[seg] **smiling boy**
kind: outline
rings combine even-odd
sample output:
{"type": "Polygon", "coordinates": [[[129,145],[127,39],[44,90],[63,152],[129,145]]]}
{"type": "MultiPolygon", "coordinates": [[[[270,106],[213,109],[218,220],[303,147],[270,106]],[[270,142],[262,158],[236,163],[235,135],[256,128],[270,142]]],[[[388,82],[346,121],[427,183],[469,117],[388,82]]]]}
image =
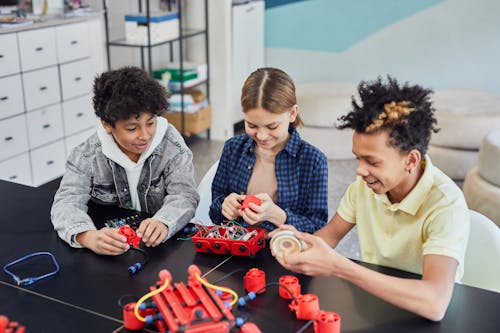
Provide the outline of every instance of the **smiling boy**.
{"type": "Polygon", "coordinates": [[[353,99],[353,110],[341,119],[340,128],[354,128],[352,151],[358,160],[356,181],[350,185],[341,201],[337,212],[327,225],[313,235],[295,232],[296,236],[308,245],[308,249],[298,254],[275,256],[282,266],[290,270],[309,275],[338,276],[390,303],[429,319],[437,321],[442,319],[450,301],[455,281],[459,281],[463,273],[463,266],[469,231],[469,219],[468,210],[462,192],[451,179],[433,165],[426,154],[432,131],[436,131],[434,113],[430,100],[430,91],[419,86],[399,85],[397,81],[389,77],[386,84],[379,79],[373,82],[363,82],[359,85],[360,105],[353,99]],[[338,254],[334,249],[340,241],[356,224],[358,232],[362,261],[421,274],[421,279],[407,279],[388,276],[363,267],[338,254]]]}
{"type": "Polygon", "coordinates": [[[147,246],[157,246],[187,224],[193,216],[199,199],[193,176],[192,154],[177,130],[162,117],[157,117],[168,110],[168,94],[164,88],[140,68],[127,67],[104,73],[95,79],[93,101],[95,112],[99,119],[96,133],[74,149],[68,159],[65,173],[54,199],[51,214],[53,224],[60,237],[74,247],[86,247],[98,254],[117,255],[129,249],[125,236],[118,234],[116,229],[103,228],[98,231],[87,213],[89,200],[104,204],[111,204],[148,213],[154,216],[141,222],[137,232],[147,246]]]}

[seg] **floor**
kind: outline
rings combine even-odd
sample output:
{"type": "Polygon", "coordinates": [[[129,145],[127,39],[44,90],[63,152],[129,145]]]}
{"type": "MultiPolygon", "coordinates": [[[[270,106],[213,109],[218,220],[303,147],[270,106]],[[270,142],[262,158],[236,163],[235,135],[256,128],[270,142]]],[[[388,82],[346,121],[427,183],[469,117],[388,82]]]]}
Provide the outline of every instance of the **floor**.
{"type": "MultiPolygon", "coordinates": [[[[329,208],[330,216],[333,216],[342,195],[347,187],[355,178],[355,170],[356,160],[329,160],[329,208]]],[[[193,161],[195,173],[195,180],[198,185],[203,176],[213,163],[217,161],[222,151],[223,145],[223,141],[206,140],[204,136],[193,136],[185,140],[193,153],[193,161]]],[[[352,259],[359,259],[360,255],[356,231],[354,228],[343,240],[337,248],[338,252],[352,259]]],[[[60,182],[60,178],[41,186],[41,187],[56,191],[60,182]]]]}

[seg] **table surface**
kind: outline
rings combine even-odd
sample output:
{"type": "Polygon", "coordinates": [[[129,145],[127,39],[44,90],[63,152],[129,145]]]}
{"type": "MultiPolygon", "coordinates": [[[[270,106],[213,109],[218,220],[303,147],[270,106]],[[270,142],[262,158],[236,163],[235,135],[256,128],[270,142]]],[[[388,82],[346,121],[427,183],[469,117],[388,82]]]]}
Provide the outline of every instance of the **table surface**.
{"type": "MultiPolygon", "coordinates": [[[[188,265],[196,264],[210,283],[236,270],[238,271],[218,284],[229,287],[244,296],[243,275],[251,268],[258,268],[266,272],[266,282],[277,282],[280,276],[292,274],[280,266],[272,257],[267,248],[257,254],[256,258],[222,256],[196,253],[191,242],[172,239],[159,247],[147,249],[151,259],[143,270],[131,278],[126,268],[142,258],[133,251],[117,257],[97,255],[86,249],[73,249],[61,240],[54,231],[49,216],[54,194],[46,190],[0,181],[0,204],[4,208],[0,218],[1,231],[0,239],[3,249],[0,253],[0,266],[30,253],[48,250],[55,255],[61,268],[58,274],[26,287],[17,287],[6,273],[0,273],[0,313],[26,326],[28,332],[40,331],[49,332],[121,332],[122,310],[118,303],[119,298],[125,295],[142,296],[158,279],[158,272],[163,269],[169,270],[175,282],[186,281],[188,265]]],[[[497,313],[500,306],[500,294],[480,289],[457,284],[445,318],[439,323],[434,323],[391,305],[338,278],[309,277],[298,275],[303,294],[310,293],[318,295],[321,310],[340,313],[343,332],[498,332],[500,319],[497,313]]],[[[296,332],[307,322],[297,320],[288,307],[289,301],[279,298],[277,286],[269,286],[266,291],[243,308],[234,308],[233,313],[257,324],[263,332],[296,332]]],[[[42,271],[51,267],[46,258],[41,257],[15,267],[21,277],[37,275],[42,271]]],[[[415,277],[411,273],[360,263],[372,269],[396,276],[415,277]]],[[[96,209],[95,218],[108,218],[120,213],[116,208],[96,209]]],[[[314,332],[311,327],[305,332],[314,332]]]]}

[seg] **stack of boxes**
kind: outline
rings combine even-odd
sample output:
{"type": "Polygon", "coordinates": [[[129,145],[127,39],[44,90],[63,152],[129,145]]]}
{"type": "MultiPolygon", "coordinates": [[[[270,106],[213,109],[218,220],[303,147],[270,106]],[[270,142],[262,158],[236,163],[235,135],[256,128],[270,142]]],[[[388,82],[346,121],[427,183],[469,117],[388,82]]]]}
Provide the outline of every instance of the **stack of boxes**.
{"type": "Polygon", "coordinates": [[[179,17],[178,12],[162,12],[158,13],[154,12],[150,13],[149,22],[147,16],[143,13],[125,15],[125,31],[126,41],[133,44],[146,45],[148,44],[148,25],[150,29],[151,44],[162,42],[175,39],[179,37],[179,17]]]}

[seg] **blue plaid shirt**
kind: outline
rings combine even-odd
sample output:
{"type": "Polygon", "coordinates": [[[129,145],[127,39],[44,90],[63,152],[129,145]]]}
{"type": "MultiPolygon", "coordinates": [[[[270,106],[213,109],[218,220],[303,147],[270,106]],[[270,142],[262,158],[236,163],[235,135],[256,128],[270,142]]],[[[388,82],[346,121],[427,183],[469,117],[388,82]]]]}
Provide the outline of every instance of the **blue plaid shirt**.
{"type": "MultiPolygon", "coordinates": [[[[300,231],[312,233],[324,226],[328,218],[328,168],[326,156],[315,147],[301,139],[296,129],[290,126],[290,139],[284,149],[277,154],[275,161],[275,169],[277,184],[277,205],[284,210],[287,216],[286,223],[294,226],[300,231]]],[[[216,174],[212,184],[212,203],[210,207],[210,217],[214,223],[221,224],[225,219],[221,212],[224,199],[231,193],[246,193],[248,185],[256,159],[254,151],[254,140],[247,135],[243,134],[230,139],[225,143],[216,174]]],[[[272,230],[277,227],[269,221],[264,221],[261,226],[268,230],[272,230]]]]}

